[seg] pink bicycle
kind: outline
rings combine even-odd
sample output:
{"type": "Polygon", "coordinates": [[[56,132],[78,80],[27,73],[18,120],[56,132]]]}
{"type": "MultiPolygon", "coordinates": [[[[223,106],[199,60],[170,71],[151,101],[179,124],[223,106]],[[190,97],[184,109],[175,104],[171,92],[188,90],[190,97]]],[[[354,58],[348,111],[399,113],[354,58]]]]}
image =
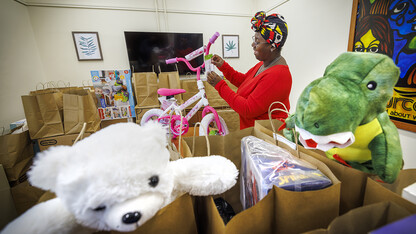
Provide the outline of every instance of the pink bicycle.
{"type": "Polygon", "coordinates": [[[159,100],[161,101],[161,109],[149,109],[143,116],[140,124],[143,125],[150,121],[157,121],[170,128],[174,137],[185,134],[189,129],[189,125],[188,121],[195,115],[200,108],[204,106],[202,113],[202,119],[200,124],[199,135],[217,134],[221,135],[225,135],[229,133],[228,129],[225,122],[222,117],[220,117],[213,107],[209,106],[208,100],[206,96],[205,88],[203,82],[200,78],[201,69],[205,67],[207,73],[213,69],[209,52],[211,46],[220,35],[217,31],[209,40],[208,44],[196,50],[185,56],[185,58],[174,58],[166,60],[166,64],[181,62],[184,62],[190,70],[196,72],[197,80],[197,84],[199,92],[180,105],[176,101],[174,95],[185,93],[187,91],[183,89],[170,89],[162,88],[157,91],[160,96],[159,100]],[[205,53],[204,63],[198,67],[194,68],[189,62],[195,58],[205,53]],[[184,110],[196,101],[198,101],[195,105],[182,119],[182,124],[181,121],[181,113],[184,110]]]}

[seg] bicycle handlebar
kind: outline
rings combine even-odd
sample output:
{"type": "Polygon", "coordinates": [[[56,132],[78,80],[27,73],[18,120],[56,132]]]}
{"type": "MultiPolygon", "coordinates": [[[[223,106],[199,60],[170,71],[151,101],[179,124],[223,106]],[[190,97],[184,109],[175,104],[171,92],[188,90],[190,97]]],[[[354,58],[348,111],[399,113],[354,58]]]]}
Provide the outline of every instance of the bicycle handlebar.
{"type": "MultiPolygon", "coordinates": [[[[181,58],[175,57],[177,58],[173,58],[165,60],[166,64],[170,64],[179,62],[180,61],[186,63],[186,64],[190,70],[198,72],[197,73],[197,77],[199,81],[199,73],[201,68],[205,67],[205,63],[203,63],[200,67],[196,68],[193,68],[191,64],[189,63],[187,59],[183,58],[181,58]]],[[[220,34],[217,31],[209,40],[209,41],[206,47],[202,47],[203,50],[205,50],[205,55],[208,55],[210,48],[211,44],[213,44],[220,34]]],[[[201,47],[200,49],[197,50],[201,50],[201,47]]]]}
{"type": "Polygon", "coordinates": [[[172,59],[168,59],[165,61],[167,65],[168,64],[177,63],[178,62],[178,58],[170,58],[172,59]]]}
{"type": "Polygon", "coordinates": [[[209,41],[212,45],[219,36],[220,35],[219,32],[216,32],[209,40],[209,41]]]}

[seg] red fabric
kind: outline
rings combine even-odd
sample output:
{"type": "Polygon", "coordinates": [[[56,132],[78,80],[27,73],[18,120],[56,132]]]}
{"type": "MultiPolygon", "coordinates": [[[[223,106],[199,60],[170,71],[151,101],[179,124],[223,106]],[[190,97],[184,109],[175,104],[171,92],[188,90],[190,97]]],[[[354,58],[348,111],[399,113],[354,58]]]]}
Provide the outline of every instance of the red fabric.
{"type": "MultiPolygon", "coordinates": [[[[238,88],[237,93],[236,93],[229,87],[225,81],[220,81],[215,87],[221,97],[240,115],[240,129],[254,126],[255,120],[268,119],[268,108],[272,102],[279,101],[285,104],[287,109],[290,110],[289,96],[292,84],[292,78],[288,66],[284,65],[276,65],[262,72],[258,76],[254,77],[263,62],[259,62],[245,74],[236,71],[227,63],[225,62],[219,69],[230,82],[238,88]]],[[[274,111],[271,116],[276,119],[283,118],[287,118],[287,114],[279,111],[274,111]]],[[[281,108],[281,106],[275,105],[271,108],[281,108]]]]}

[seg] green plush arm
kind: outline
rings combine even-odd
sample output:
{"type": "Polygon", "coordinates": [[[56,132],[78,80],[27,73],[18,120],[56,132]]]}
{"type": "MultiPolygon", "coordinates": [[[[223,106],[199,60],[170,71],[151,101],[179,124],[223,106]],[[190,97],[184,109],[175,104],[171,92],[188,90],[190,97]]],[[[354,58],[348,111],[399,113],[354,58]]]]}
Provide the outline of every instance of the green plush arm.
{"type": "Polygon", "coordinates": [[[398,131],[394,124],[390,120],[386,112],[384,112],[377,116],[383,131],[383,133],[374,138],[372,142],[368,146],[371,152],[372,161],[374,172],[384,181],[388,183],[393,183],[396,179],[400,170],[401,170],[403,164],[402,155],[398,131]]]}
{"type": "Polygon", "coordinates": [[[286,126],[284,130],[283,128],[283,134],[285,138],[293,142],[295,142],[295,138],[293,130],[295,129],[295,114],[292,114],[288,116],[285,121],[286,126]]]}

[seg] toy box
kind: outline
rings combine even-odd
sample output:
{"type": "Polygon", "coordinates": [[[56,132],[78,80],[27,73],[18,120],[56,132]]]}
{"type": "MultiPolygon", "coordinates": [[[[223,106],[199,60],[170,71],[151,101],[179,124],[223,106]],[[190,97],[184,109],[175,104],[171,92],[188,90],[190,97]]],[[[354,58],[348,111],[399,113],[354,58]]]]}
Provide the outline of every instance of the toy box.
{"type": "Polygon", "coordinates": [[[414,183],[404,188],[402,192],[402,197],[406,199],[415,204],[416,204],[416,183],[414,183]]]}
{"type": "Polygon", "coordinates": [[[332,181],[313,165],[305,161],[293,156],[287,151],[280,147],[269,143],[253,136],[247,136],[242,139],[241,144],[241,164],[241,188],[240,199],[244,209],[251,207],[267,195],[274,185],[278,187],[286,190],[299,192],[316,190],[325,188],[331,185],[332,181]]]}
{"type": "Polygon", "coordinates": [[[131,74],[130,70],[98,70],[94,71],[91,71],[91,73],[93,84],[98,103],[97,103],[99,115],[102,120],[116,119],[129,118],[135,117],[134,101],[132,88],[131,81],[131,74]]]}

